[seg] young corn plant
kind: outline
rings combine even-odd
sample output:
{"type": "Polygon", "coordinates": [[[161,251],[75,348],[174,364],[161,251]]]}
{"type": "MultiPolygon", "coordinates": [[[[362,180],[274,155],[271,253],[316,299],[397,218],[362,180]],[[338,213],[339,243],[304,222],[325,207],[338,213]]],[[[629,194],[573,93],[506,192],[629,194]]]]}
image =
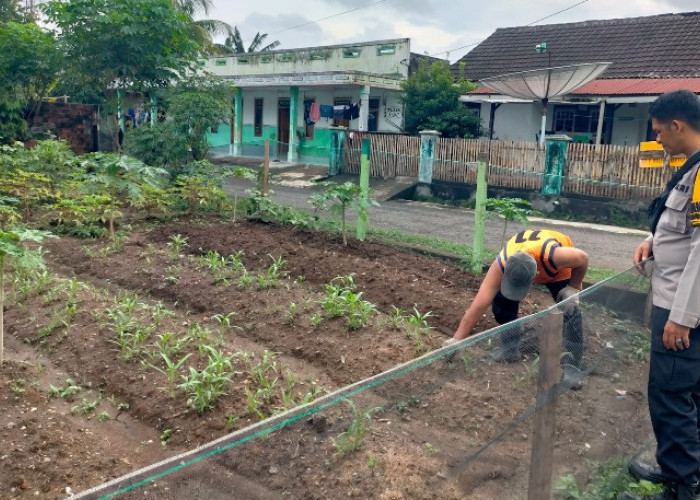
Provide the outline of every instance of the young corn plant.
{"type": "Polygon", "coordinates": [[[238,373],[234,371],[232,361],[236,355],[226,356],[210,346],[205,346],[208,356],[206,367],[199,371],[190,366],[189,374],[182,376],[183,382],[177,386],[185,392],[188,398],[188,404],[194,408],[200,414],[211,408],[218,399],[226,394],[225,389],[226,384],[230,382],[232,377],[238,373]]]}
{"type": "Polygon", "coordinates": [[[166,245],[169,255],[170,259],[174,261],[180,258],[185,248],[189,246],[188,243],[188,238],[184,237],[179,234],[170,236],[170,241],[166,245]]]}
{"type": "Polygon", "coordinates": [[[176,381],[178,372],[185,362],[191,355],[191,353],[183,357],[178,361],[171,360],[169,356],[161,352],[161,357],[165,363],[164,368],[160,368],[160,367],[149,363],[143,362],[144,365],[154,369],[166,377],[168,381],[168,389],[170,396],[173,400],[176,399],[176,381]]]}
{"type": "Polygon", "coordinates": [[[414,305],[413,313],[406,316],[405,321],[407,336],[414,341],[414,346],[416,355],[422,354],[426,348],[425,343],[425,338],[429,336],[431,328],[428,324],[427,319],[433,315],[430,311],[426,313],[421,314],[414,305]]]}
{"type": "Polygon", "coordinates": [[[276,259],[271,255],[268,256],[273,260],[271,266],[265,271],[258,274],[257,279],[259,288],[263,290],[276,287],[279,285],[279,280],[287,273],[281,269],[285,263],[282,257],[276,259]]]}
{"type": "Polygon", "coordinates": [[[352,410],[352,419],[348,429],[340,434],[335,438],[331,438],[331,441],[336,450],[336,456],[343,457],[361,448],[368,425],[371,422],[372,414],[378,409],[374,408],[367,408],[363,409],[359,408],[351,401],[347,400],[352,410]]]}

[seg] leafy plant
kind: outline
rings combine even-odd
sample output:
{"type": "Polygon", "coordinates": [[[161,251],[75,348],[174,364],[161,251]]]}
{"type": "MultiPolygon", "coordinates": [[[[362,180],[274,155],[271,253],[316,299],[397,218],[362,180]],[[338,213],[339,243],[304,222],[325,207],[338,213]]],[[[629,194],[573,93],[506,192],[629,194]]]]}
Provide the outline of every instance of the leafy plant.
{"type": "Polygon", "coordinates": [[[232,361],[235,355],[225,356],[211,346],[203,346],[208,353],[208,363],[200,372],[191,366],[188,375],[182,375],[183,382],[177,387],[185,391],[188,397],[188,404],[194,408],[198,413],[202,413],[213,406],[216,401],[225,394],[225,386],[236,373],[233,368],[232,361]]]}
{"type": "Polygon", "coordinates": [[[22,228],[19,227],[13,230],[0,230],[0,366],[4,360],[4,313],[5,291],[5,277],[10,265],[12,265],[12,271],[16,273],[18,269],[27,268],[44,268],[44,263],[41,251],[31,250],[24,246],[25,241],[41,242],[44,237],[51,236],[50,233],[22,228]]]}
{"type": "Polygon", "coordinates": [[[189,246],[187,242],[189,239],[179,234],[170,236],[170,241],[166,245],[170,253],[171,260],[177,260],[181,255],[184,249],[189,246]]]}
{"type": "Polygon", "coordinates": [[[370,408],[360,409],[351,400],[346,400],[352,410],[352,419],[347,430],[338,435],[336,438],[331,437],[331,441],[336,450],[336,455],[343,457],[357,450],[362,446],[368,423],[371,421],[372,415],[376,410],[376,408],[370,408]]]}
{"type": "MultiPolygon", "coordinates": [[[[318,184],[326,188],[323,192],[313,195],[309,200],[316,211],[329,209],[333,213],[340,215],[341,221],[341,232],[344,246],[347,246],[346,215],[348,209],[360,210],[360,197],[362,190],[359,186],[351,182],[347,182],[341,185],[333,182],[323,182],[318,184]]],[[[376,200],[367,200],[372,204],[377,205],[376,200]]]]}
{"type": "Polygon", "coordinates": [[[151,367],[168,378],[169,388],[169,393],[172,399],[176,399],[176,393],[175,393],[177,374],[178,370],[182,367],[185,362],[191,355],[191,353],[183,357],[178,361],[174,361],[165,353],[161,351],[160,355],[165,364],[165,369],[152,364],[143,362],[145,365],[151,367]]]}
{"type": "Polygon", "coordinates": [[[431,327],[428,324],[427,319],[433,315],[432,312],[421,314],[414,305],[413,313],[405,317],[406,332],[408,337],[412,339],[414,342],[415,351],[417,355],[421,354],[425,348],[424,338],[430,334],[431,327]]]}
{"type": "Polygon", "coordinates": [[[501,216],[505,219],[502,235],[501,247],[504,247],[507,230],[508,222],[520,222],[525,224],[529,224],[528,216],[533,214],[533,210],[529,209],[530,202],[520,198],[487,198],[486,205],[487,210],[494,212],[501,216]]]}

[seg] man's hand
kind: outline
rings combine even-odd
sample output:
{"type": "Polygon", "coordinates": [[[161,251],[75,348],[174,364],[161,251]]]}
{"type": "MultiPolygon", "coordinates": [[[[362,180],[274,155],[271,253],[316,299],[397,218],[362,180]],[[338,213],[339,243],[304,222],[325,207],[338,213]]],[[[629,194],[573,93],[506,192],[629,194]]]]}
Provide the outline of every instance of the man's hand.
{"type": "Polygon", "coordinates": [[[676,323],[672,321],[667,321],[664,329],[663,338],[663,343],[666,348],[674,351],[686,349],[690,346],[689,334],[690,328],[676,323]]]}
{"type": "Polygon", "coordinates": [[[579,308],[579,290],[567,284],[557,295],[556,300],[557,303],[562,303],[559,307],[562,312],[566,315],[575,314],[579,308]]]}
{"type": "Polygon", "coordinates": [[[633,262],[636,267],[638,272],[644,276],[648,275],[647,274],[644,267],[641,263],[651,257],[652,253],[652,244],[647,241],[643,241],[637,248],[634,253],[633,262]]]}
{"type": "MultiPolygon", "coordinates": [[[[460,341],[460,340],[453,337],[448,339],[447,339],[442,343],[442,347],[444,348],[455,344],[460,341]]],[[[448,362],[452,362],[454,359],[456,355],[457,351],[455,350],[446,356],[445,360],[448,362]]]]}

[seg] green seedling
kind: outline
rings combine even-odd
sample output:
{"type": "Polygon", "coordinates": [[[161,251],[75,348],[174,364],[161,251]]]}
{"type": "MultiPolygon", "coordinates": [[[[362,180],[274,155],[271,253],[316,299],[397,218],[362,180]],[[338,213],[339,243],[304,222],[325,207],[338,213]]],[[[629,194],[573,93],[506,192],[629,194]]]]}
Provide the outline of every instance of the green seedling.
{"type": "Polygon", "coordinates": [[[176,386],[177,374],[179,370],[191,355],[191,353],[183,357],[178,361],[171,360],[169,356],[162,352],[160,354],[166,367],[162,368],[149,363],[143,362],[144,365],[152,368],[164,375],[167,379],[169,384],[168,389],[170,396],[173,400],[176,399],[176,391],[175,393],[176,386]]]}
{"type": "Polygon", "coordinates": [[[68,378],[65,382],[65,385],[57,387],[51,384],[50,385],[49,393],[49,397],[59,397],[65,400],[71,400],[73,396],[79,393],[82,389],[79,385],[75,383],[72,379],[68,378]]]}
{"type": "Polygon", "coordinates": [[[171,260],[176,260],[180,258],[184,249],[189,246],[187,242],[188,242],[188,238],[184,237],[179,234],[170,236],[170,241],[166,244],[169,254],[171,260]]]}
{"type": "Polygon", "coordinates": [[[372,415],[378,409],[372,408],[359,409],[352,401],[347,400],[352,410],[352,419],[347,430],[338,435],[335,439],[331,437],[331,441],[336,450],[336,456],[344,457],[361,448],[364,441],[364,437],[367,430],[368,423],[371,421],[372,415]]]}

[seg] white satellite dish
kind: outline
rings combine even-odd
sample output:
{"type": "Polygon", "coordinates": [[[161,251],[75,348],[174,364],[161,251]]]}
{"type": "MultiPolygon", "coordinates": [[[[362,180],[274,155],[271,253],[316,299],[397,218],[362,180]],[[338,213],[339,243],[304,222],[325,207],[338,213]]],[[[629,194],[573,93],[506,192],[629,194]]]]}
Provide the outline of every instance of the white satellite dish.
{"type": "Polygon", "coordinates": [[[558,67],[554,67],[504,74],[479,80],[479,84],[501,94],[523,99],[536,99],[542,103],[542,115],[540,137],[540,146],[544,145],[547,105],[550,98],[568,94],[597,78],[612,63],[606,62],[587,63],[558,67]]]}

